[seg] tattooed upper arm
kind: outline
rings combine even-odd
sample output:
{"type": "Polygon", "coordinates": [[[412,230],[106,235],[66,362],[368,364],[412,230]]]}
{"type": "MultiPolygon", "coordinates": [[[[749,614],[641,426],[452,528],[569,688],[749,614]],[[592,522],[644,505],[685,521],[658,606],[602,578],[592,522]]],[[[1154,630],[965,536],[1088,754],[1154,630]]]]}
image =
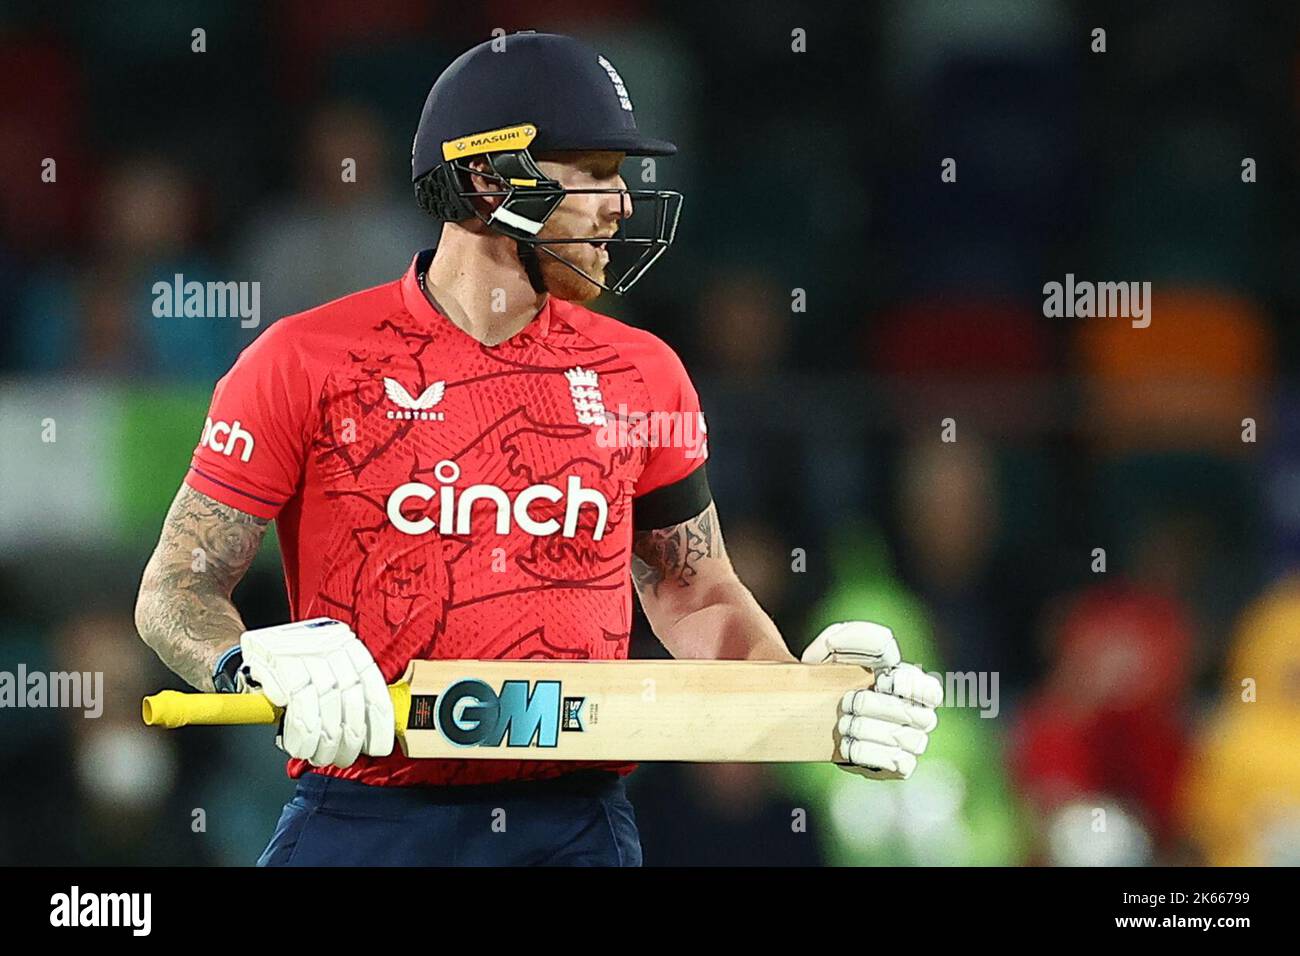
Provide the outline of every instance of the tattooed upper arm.
{"type": "Polygon", "coordinates": [[[694,518],[672,527],[634,533],[632,571],[635,584],[643,597],[648,594],[658,597],[662,588],[688,588],[700,574],[702,563],[711,558],[726,558],[714,503],[710,503],[708,507],[694,518]]]}
{"type": "Polygon", "coordinates": [[[230,598],[255,556],[270,521],[233,509],[183,484],[166,515],[160,540],[144,572],[135,612],[136,625],[142,637],[171,669],[196,687],[211,690],[211,674],[220,655],[237,641],[245,628],[230,598]]]}

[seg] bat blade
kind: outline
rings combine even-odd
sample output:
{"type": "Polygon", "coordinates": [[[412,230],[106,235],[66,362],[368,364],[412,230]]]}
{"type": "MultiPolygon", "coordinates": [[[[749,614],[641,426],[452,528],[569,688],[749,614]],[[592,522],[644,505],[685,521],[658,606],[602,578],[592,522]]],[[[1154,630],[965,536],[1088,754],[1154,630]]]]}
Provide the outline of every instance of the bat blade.
{"type": "Polygon", "coordinates": [[[409,718],[400,740],[405,754],[414,758],[549,760],[745,762],[813,762],[838,760],[836,728],[839,702],[846,691],[871,686],[871,672],[851,665],[715,661],[433,661],[412,661],[403,681],[410,686],[409,718]]]}

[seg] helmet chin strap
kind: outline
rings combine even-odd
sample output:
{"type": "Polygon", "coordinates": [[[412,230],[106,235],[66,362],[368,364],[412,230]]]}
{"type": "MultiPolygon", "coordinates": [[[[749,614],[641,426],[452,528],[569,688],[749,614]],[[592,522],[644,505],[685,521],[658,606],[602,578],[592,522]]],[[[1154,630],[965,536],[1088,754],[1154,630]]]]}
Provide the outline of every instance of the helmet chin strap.
{"type": "Polygon", "coordinates": [[[518,257],[523,265],[533,291],[540,295],[547,292],[537,255],[536,248],[530,244],[517,240],[516,245],[518,257]]]}

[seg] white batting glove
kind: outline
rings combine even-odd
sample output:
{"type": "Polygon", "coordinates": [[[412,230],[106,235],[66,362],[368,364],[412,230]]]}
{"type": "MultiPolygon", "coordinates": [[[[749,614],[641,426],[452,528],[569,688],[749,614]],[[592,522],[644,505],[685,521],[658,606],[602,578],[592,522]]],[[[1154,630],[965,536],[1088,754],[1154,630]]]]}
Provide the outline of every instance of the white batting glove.
{"type": "Polygon", "coordinates": [[[876,779],[907,779],[916,770],[917,758],[927,749],[929,733],[938,725],[935,709],[942,703],[942,683],[913,664],[904,663],[891,630],[880,624],[856,621],[833,624],[820,633],[803,653],[802,662],[811,664],[824,663],[855,664],[873,670],[873,688],[847,692],[841,700],[837,728],[840,738],[839,753],[848,764],[843,769],[876,779]]]}
{"type": "Polygon", "coordinates": [[[801,660],[809,664],[828,663],[851,664],[865,667],[878,673],[898,665],[901,660],[900,650],[891,629],[883,625],[864,621],[848,621],[829,625],[805,648],[801,660]]]}
{"type": "Polygon", "coordinates": [[[243,632],[240,644],[247,677],[272,703],[285,709],[282,732],[276,743],[293,757],[309,761],[314,766],[334,765],[343,769],[353,764],[361,753],[382,757],[392,753],[395,734],[392,701],[382,675],[368,649],[346,624],[326,617],[243,632]]]}

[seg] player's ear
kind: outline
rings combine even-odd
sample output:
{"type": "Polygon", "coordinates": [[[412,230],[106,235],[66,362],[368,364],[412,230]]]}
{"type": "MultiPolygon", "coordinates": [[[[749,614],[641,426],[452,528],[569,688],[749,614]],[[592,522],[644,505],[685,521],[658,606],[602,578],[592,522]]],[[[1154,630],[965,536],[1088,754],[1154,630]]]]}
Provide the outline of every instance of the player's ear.
{"type": "MultiPolygon", "coordinates": [[[[492,192],[500,190],[500,184],[484,175],[479,175],[475,173],[467,173],[463,175],[470,188],[476,192],[492,192]]],[[[471,201],[487,212],[494,209],[500,202],[503,197],[497,196],[474,197],[471,201]]],[[[485,157],[475,157],[467,163],[471,169],[490,173],[490,165],[485,157]]]]}

